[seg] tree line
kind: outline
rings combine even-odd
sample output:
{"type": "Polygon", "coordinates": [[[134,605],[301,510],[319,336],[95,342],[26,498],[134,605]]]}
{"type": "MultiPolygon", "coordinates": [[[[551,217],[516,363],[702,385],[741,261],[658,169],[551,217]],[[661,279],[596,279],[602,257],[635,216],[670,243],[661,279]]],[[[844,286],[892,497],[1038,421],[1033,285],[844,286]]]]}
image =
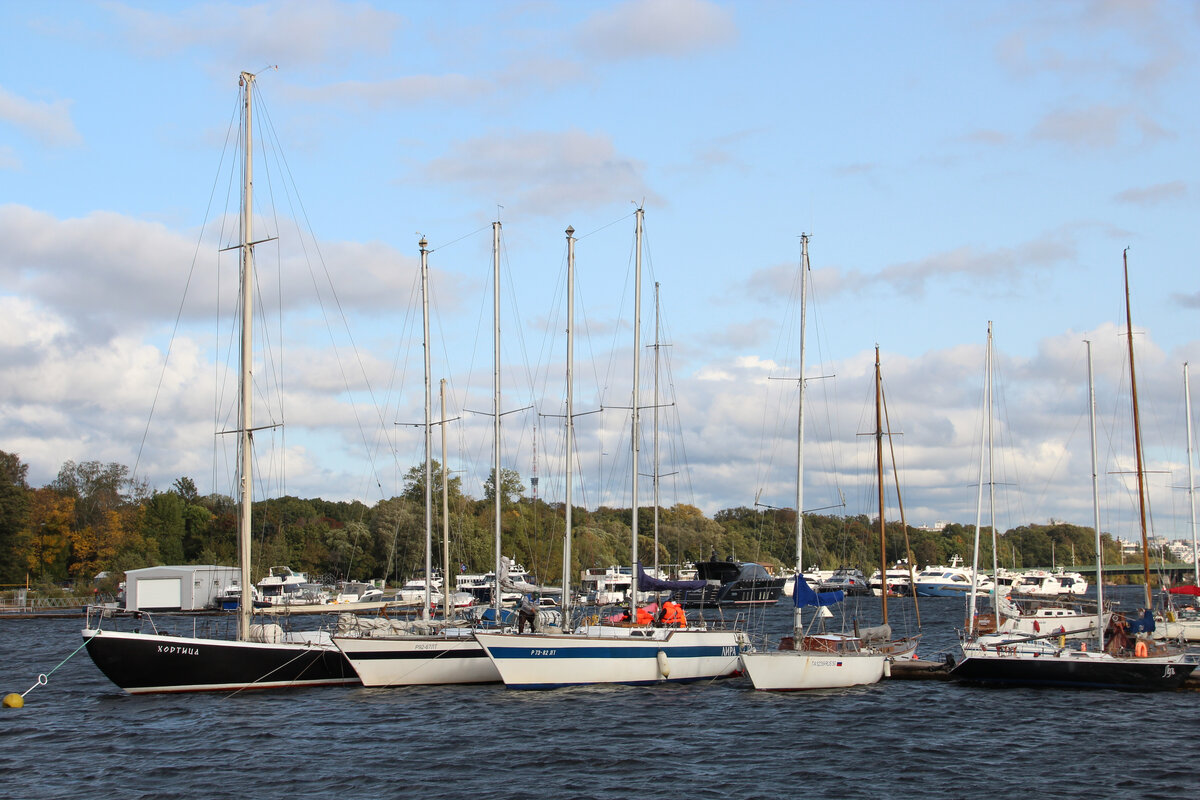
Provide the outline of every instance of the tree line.
{"type": "MultiPolygon", "coordinates": [[[[27,485],[28,466],[16,454],[0,451],[0,584],[92,587],[111,592],[126,570],[166,564],[236,564],[237,509],[233,498],[219,494],[200,495],[192,478],[180,476],[166,491],[152,490],[123,464],[65,461],[54,480],[39,489],[27,485]]],[[[287,565],[321,581],[384,579],[394,586],[423,572],[425,557],[424,466],[409,469],[400,495],[373,504],[282,496],[253,503],[253,578],[258,581],[274,565],[287,565]]],[[[656,542],[659,565],[677,565],[715,557],[762,562],[779,568],[794,565],[796,513],[791,509],[725,508],[710,518],[690,504],[659,508],[656,538],[653,507],[638,509],[639,553],[644,564],[654,563],[656,542]]],[[[502,550],[548,584],[561,581],[565,504],[530,500],[518,472],[502,468],[500,483],[502,550]]],[[[869,574],[879,563],[878,521],[865,516],[804,515],[804,566],[857,566],[869,574]]],[[[458,477],[448,478],[451,570],[489,572],[494,562],[496,480],[492,474],[485,483],[483,499],[463,495],[458,477]]],[[[1058,563],[1095,563],[1093,529],[1057,522],[1016,527],[998,536],[999,564],[1014,569],[1058,563]]],[[[630,563],[631,509],[602,506],[594,510],[573,507],[572,581],[585,569],[630,563]]],[[[937,532],[908,527],[908,538],[916,565],[945,564],[956,554],[969,561],[975,526],[952,524],[937,532]]],[[[434,461],[434,566],[442,564],[442,468],[434,461]]],[[[898,521],[886,524],[885,552],[889,564],[906,557],[905,532],[898,521]]],[[[1120,560],[1119,543],[1103,534],[1106,564],[1120,560]]],[[[991,530],[984,528],[980,564],[991,565],[991,530]]]]}

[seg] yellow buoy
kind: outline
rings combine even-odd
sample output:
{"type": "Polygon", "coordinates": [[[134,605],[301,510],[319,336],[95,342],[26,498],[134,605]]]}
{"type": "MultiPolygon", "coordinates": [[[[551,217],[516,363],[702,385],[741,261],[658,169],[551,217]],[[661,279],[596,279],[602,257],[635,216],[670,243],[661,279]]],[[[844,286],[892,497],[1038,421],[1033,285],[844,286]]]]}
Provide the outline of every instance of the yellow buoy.
{"type": "Polygon", "coordinates": [[[24,702],[22,695],[15,693],[8,693],[3,699],[3,706],[6,708],[23,708],[24,702]]]}

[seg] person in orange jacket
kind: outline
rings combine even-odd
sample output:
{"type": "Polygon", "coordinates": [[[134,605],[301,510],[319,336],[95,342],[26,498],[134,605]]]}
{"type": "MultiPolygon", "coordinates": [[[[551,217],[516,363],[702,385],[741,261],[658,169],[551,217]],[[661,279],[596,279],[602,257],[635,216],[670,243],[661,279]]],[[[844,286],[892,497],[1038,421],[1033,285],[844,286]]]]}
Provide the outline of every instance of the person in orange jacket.
{"type": "Polygon", "coordinates": [[[660,616],[661,624],[665,627],[684,627],[686,624],[686,619],[682,606],[674,601],[669,600],[663,603],[661,617],[660,616]]]}
{"type": "Polygon", "coordinates": [[[649,625],[653,623],[653,615],[643,607],[638,607],[636,610],[636,621],[638,625],[649,625]]]}

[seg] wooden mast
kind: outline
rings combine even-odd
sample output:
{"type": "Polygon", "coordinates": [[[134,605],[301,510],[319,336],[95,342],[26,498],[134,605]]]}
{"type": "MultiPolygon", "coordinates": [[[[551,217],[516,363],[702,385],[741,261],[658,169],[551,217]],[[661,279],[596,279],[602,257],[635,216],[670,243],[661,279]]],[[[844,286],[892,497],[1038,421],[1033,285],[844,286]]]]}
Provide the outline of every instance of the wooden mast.
{"type": "Polygon", "coordinates": [[[1138,495],[1139,513],[1144,573],[1146,610],[1153,608],[1149,561],[1147,521],[1142,448],[1133,343],[1127,258],[1128,247],[1123,252],[1127,325],[1132,409],[1135,444],[1135,455],[1138,495]]]}

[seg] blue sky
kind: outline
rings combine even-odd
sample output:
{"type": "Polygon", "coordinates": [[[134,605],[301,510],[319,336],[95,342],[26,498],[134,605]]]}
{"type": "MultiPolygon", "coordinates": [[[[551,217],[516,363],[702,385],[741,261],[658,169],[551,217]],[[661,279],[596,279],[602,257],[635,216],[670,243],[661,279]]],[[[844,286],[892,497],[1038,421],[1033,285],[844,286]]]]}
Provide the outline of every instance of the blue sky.
{"type": "MultiPolygon", "coordinates": [[[[158,489],[186,473],[205,490],[229,491],[226,450],[213,445],[215,363],[224,361],[211,317],[217,284],[201,277],[182,301],[193,258],[205,269],[217,259],[200,226],[225,208],[221,160],[243,70],[260,73],[263,121],[277,137],[317,246],[300,254],[276,216],[258,224],[280,236],[279,257],[260,251],[286,311],[276,326],[284,346],[282,491],[371,502],[395,492],[400,474],[423,457],[419,431],[423,394],[413,291],[420,235],[429,238],[434,301],[434,380],[447,377],[451,399],[450,463],[475,495],[492,459],[489,420],[463,410],[491,410],[491,221],[502,220],[504,408],[536,408],[504,417],[503,464],[531,476],[535,421],[542,497],[560,498],[565,230],[577,229],[576,409],[608,409],[578,420],[578,502],[628,505],[633,208],[645,204],[647,238],[642,343],[654,341],[652,284],[661,282],[664,377],[662,500],[718,508],[793,504],[795,384],[766,378],[795,375],[794,286],[802,231],[814,237],[809,363],[810,395],[805,505],[872,514],[872,349],[879,344],[909,523],[975,519],[984,338],[993,320],[999,373],[996,461],[1001,527],[1058,519],[1091,524],[1083,339],[1095,341],[1105,530],[1132,537],[1131,452],[1121,278],[1121,250],[1129,248],[1139,380],[1156,531],[1176,537],[1188,534],[1182,363],[1200,355],[1197,167],[1200,6],[1189,2],[644,2],[232,3],[0,3],[0,448],[21,454],[35,486],[51,480],[65,459],[125,462],[158,489]],[[309,289],[316,275],[337,290],[331,334],[309,289]],[[164,353],[181,306],[181,325],[160,388],[164,353]]],[[[650,350],[643,358],[643,404],[652,379],[650,350]]],[[[652,472],[647,438],[640,471],[652,472]]]]}

